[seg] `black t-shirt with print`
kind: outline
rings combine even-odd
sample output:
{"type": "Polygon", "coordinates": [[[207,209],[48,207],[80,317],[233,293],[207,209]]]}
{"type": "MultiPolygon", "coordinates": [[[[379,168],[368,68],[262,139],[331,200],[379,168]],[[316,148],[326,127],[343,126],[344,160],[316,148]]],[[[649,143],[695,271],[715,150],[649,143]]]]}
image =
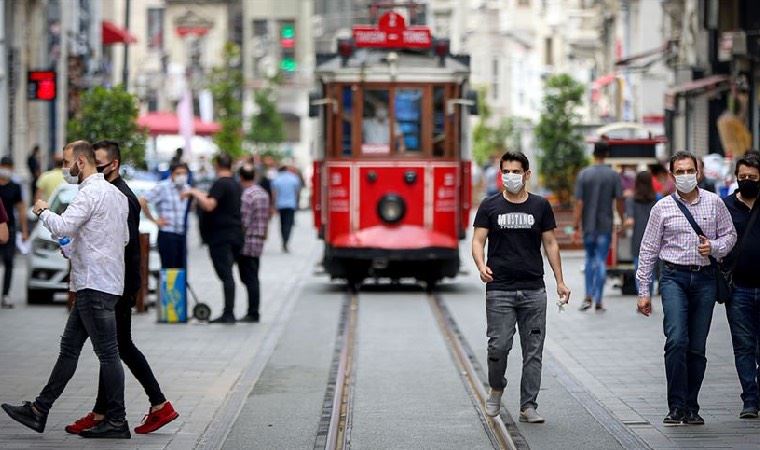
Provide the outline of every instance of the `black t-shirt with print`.
{"type": "Polygon", "coordinates": [[[543,258],[541,253],[542,233],[556,228],[555,218],[549,202],[544,198],[530,193],[525,203],[511,203],[500,193],[485,199],[479,207],[474,220],[474,227],[488,229],[487,265],[492,270],[494,281],[487,284],[486,290],[534,290],[544,288],[543,258]]]}

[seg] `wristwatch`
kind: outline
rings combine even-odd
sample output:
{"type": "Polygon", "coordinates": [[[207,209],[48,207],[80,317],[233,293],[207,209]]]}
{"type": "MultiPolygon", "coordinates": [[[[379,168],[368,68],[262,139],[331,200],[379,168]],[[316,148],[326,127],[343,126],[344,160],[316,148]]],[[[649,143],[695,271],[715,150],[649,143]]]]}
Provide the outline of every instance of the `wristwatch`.
{"type": "Polygon", "coordinates": [[[34,213],[37,215],[35,216],[40,217],[40,215],[45,211],[49,209],[47,208],[43,208],[38,211],[34,213]]]}

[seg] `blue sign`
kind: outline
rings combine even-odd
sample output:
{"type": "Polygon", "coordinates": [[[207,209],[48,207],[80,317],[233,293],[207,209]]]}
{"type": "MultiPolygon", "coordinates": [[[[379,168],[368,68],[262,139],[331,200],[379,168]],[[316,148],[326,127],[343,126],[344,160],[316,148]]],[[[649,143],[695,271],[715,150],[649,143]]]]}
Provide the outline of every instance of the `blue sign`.
{"type": "Polygon", "coordinates": [[[159,322],[164,323],[186,323],[187,317],[186,269],[169,268],[160,270],[160,280],[158,310],[159,314],[159,322]]]}

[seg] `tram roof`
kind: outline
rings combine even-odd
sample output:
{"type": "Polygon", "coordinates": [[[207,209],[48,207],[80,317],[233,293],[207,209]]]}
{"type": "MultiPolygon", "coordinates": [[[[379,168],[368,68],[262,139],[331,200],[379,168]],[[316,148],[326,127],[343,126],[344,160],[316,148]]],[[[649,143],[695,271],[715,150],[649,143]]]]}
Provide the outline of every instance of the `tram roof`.
{"type": "Polygon", "coordinates": [[[452,56],[445,57],[442,66],[438,57],[434,55],[403,51],[388,51],[365,49],[357,49],[345,63],[340,56],[336,55],[318,65],[316,71],[318,77],[327,82],[353,82],[357,81],[370,82],[461,82],[469,76],[470,72],[469,65],[456,57],[452,56]],[[393,54],[396,59],[393,63],[393,54]]]}

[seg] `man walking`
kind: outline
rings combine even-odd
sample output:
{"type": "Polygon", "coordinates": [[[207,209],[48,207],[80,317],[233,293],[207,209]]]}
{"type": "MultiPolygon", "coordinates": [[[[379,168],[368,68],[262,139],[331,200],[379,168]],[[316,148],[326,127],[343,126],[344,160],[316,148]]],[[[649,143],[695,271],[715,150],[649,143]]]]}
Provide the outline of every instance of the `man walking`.
{"type": "Polygon", "coordinates": [[[724,263],[726,267],[733,268],[732,280],[734,285],[731,301],[725,306],[731,332],[736,368],[742,389],[743,408],[738,416],[743,419],[757,419],[760,402],[759,378],[760,372],[760,355],[758,351],[760,344],[760,269],[760,209],[756,201],[760,192],[760,159],[748,154],[737,161],[735,173],[739,189],[730,196],[724,199],[737,233],[737,244],[724,263]]]}
{"type": "Polygon", "coordinates": [[[195,188],[185,191],[182,195],[186,197],[190,196],[196,199],[200,208],[205,212],[207,229],[211,231],[207,236],[207,243],[215,272],[222,282],[224,293],[225,305],[223,315],[210,323],[234,324],[236,320],[234,314],[235,292],[235,283],[232,268],[240,253],[244,241],[241,219],[241,187],[233,178],[231,158],[225,154],[219,154],[214,160],[215,170],[218,177],[208,194],[195,188]]]}
{"type": "Polygon", "coordinates": [[[609,144],[601,140],[594,145],[594,165],[583,169],[577,178],[575,190],[576,203],[574,213],[575,241],[579,242],[582,235],[585,252],[585,297],[580,309],[587,310],[594,306],[596,311],[605,311],[602,301],[604,287],[606,280],[606,259],[609,252],[613,228],[613,201],[615,201],[617,212],[623,224],[625,207],[621,180],[619,174],[604,162],[609,154],[609,144]]]}
{"type": "Polygon", "coordinates": [[[280,217],[280,221],[282,241],[282,249],[285,254],[289,252],[288,245],[292,229],[294,225],[295,212],[298,206],[298,197],[301,187],[301,183],[297,175],[290,170],[286,166],[282,166],[272,184],[272,189],[275,205],[280,217]]]}
{"type": "Polygon", "coordinates": [[[186,234],[187,216],[189,209],[189,201],[187,197],[183,198],[182,193],[189,188],[188,181],[188,169],[186,163],[174,163],[170,168],[171,177],[157,184],[153,189],[140,199],[140,204],[146,217],[159,227],[157,242],[162,268],[186,268],[186,234]],[[148,204],[154,205],[158,212],[159,217],[155,219],[148,204]]]}
{"type": "Polygon", "coordinates": [[[556,225],[552,209],[547,200],[527,192],[526,185],[531,176],[528,159],[521,152],[507,152],[501,157],[500,166],[505,192],[484,199],[475,216],[472,254],[482,281],[486,283],[486,310],[488,345],[488,375],[491,391],[486,403],[486,414],[493,417],[499,415],[503,391],[506,386],[505,374],[508,355],[511,350],[516,323],[520,334],[523,362],[520,396],[520,422],[541,423],[545,420],[536,412],[538,395],[541,383],[542,353],[545,335],[547,293],[545,288],[541,245],[545,250],[557,284],[557,293],[563,305],[569,301],[570,291],[563,281],[559,248],[554,232],[556,225]],[[488,244],[488,259],[486,264],[484,252],[486,240],[488,244]]]}
{"type": "Polygon", "coordinates": [[[40,433],[44,431],[49,410],[74,374],[82,347],[89,336],[100,363],[100,370],[105,402],[105,418],[94,427],[81,432],[80,436],[90,438],[131,438],[125,414],[124,401],[124,372],[119,360],[116,330],[115,307],[124,290],[124,278],[125,272],[124,249],[129,240],[127,198],[97,172],[92,144],[84,141],[75,141],[64,148],[64,167],[68,169],[70,179],[76,179],[81,188],[61,216],[50,211],[46,202],[38,200],[33,210],[55,238],[70,237],[71,289],[76,292],[76,301],[67,321],[61,341],[60,352],[47,384],[34,402],[24,402],[21,406],[1,405],[11,418],[40,433]]]}
{"type": "Polygon", "coordinates": [[[9,238],[6,243],[0,245],[0,253],[4,267],[2,294],[0,301],[0,307],[6,309],[14,307],[9,298],[9,294],[12,282],[13,269],[15,264],[17,222],[20,226],[22,238],[25,242],[28,238],[29,233],[28,229],[26,205],[22,198],[22,186],[13,180],[14,161],[7,156],[0,159],[0,198],[8,216],[8,223],[9,238]]]}
{"type": "Polygon", "coordinates": [[[663,421],[665,425],[689,424],[700,425],[705,423],[699,413],[698,397],[706,366],[705,348],[717,295],[715,267],[710,260],[726,257],[737,239],[729,211],[717,195],[698,188],[697,159],[692,153],[678,152],[670,159],[670,172],[675,182],[677,192],[659,201],[653,208],[642,240],[636,277],[639,283],[638,311],[647,316],[651,314],[650,284],[652,272],[658,258],[663,261],[661,288],[664,317],[664,333],[666,337],[664,361],[667,381],[667,398],[669,411],[663,421]]]}
{"type": "Polygon", "coordinates": [[[268,232],[269,210],[269,196],[263,188],[256,183],[256,171],[253,165],[247,164],[241,167],[239,171],[241,186],[243,190],[241,201],[242,224],[244,232],[244,244],[238,262],[241,280],[245,284],[248,295],[248,314],[241,320],[248,322],[259,322],[260,285],[258,275],[260,264],[260,259],[268,232]]]}
{"type": "MultiPolygon", "coordinates": [[[[178,417],[170,402],[166,400],[152,371],[144,356],[131,340],[131,308],[136,304],[136,297],[141,286],[139,234],[140,208],[137,198],[119,174],[121,157],[119,143],[111,141],[102,141],[93,144],[98,172],[102,173],[105,179],[118,189],[127,198],[129,210],[127,221],[129,233],[129,242],[125,249],[125,271],[124,292],[118,301],[115,308],[116,330],[119,355],[124,362],[143,387],[149,399],[151,406],[142,424],[134,429],[137,434],[144,434],[154,431],[178,417]]],[[[101,373],[96,402],[92,412],[64,428],[68,433],[78,434],[97,425],[104,420],[107,409],[105,394],[104,378],[101,373]]]]}

